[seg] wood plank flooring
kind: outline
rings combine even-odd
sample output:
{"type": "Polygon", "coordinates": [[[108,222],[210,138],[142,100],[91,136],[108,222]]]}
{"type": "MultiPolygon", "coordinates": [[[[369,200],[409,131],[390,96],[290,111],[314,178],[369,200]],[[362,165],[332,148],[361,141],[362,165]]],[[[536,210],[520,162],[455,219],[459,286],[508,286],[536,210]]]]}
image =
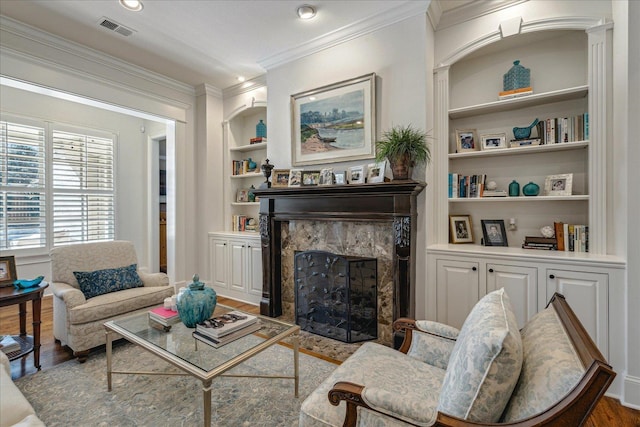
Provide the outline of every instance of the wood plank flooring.
{"type": "MultiPolygon", "coordinates": [[[[43,299],[42,308],[41,343],[40,361],[43,369],[57,365],[73,358],[72,352],[66,347],[55,341],[53,337],[53,317],[52,296],[47,296],[43,299]]],[[[616,399],[605,397],[598,404],[584,427],[640,427],[640,412],[623,406],[616,399]]],[[[0,308],[0,334],[15,334],[19,333],[18,305],[0,308]]],[[[15,360],[11,364],[13,379],[26,375],[34,374],[36,370],[33,365],[33,356],[30,355],[21,360],[15,360]]],[[[219,296],[219,302],[252,313],[259,314],[259,308],[253,305],[242,303],[219,296]]],[[[29,334],[31,330],[31,305],[28,303],[27,329],[29,334]]],[[[324,360],[336,362],[323,356],[324,360]]],[[[315,356],[319,355],[304,351],[315,356]]]]}

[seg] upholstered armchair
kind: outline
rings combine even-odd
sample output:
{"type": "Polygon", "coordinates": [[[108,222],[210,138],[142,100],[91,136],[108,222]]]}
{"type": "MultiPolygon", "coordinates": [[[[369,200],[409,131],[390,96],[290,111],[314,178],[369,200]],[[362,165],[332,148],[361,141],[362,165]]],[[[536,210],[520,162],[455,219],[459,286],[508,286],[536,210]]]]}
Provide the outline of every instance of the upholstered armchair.
{"type": "Polygon", "coordinates": [[[63,246],[50,251],[51,260],[54,320],[54,337],[64,345],[70,347],[81,362],[85,361],[89,350],[106,342],[103,325],[106,321],[163,304],[165,298],[174,295],[174,288],[170,285],[168,276],[163,273],[148,274],[138,270],[136,253],[133,243],[126,241],[111,241],[63,246]]]}
{"type": "Polygon", "coordinates": [[[300,427],[339,426],[477,426],[496,425],[528,427],[537,426],[578,426],[582,425],[615,376],[562,295],[555,294],[548,307],[535,316],[519,331],[508,297],[502,288],[485,296],[474,307],[460,330],[436,322],[399,319],[394,324],[395,331],[405,331],[405,339],[399,351],[373,342],[364,344],[326,379],[301,405],[300,427]]]}

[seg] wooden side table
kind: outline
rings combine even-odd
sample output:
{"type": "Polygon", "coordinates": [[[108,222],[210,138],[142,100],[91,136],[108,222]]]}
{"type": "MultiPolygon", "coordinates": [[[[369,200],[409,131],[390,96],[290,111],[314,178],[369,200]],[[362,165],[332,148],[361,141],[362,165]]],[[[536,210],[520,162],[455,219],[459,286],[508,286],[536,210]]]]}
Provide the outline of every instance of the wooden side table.
{"type": "Polygon", "coordinates": [[[12,286],[0,288],[0,307],[19,304],[19,312],[20,334],[12,337],[21,345],[20,350],[8,353],[7,356],[11,361],[25,356],[32,352],[34,353],[34,366],[39,370],[41,369],[40,358],[41,300],[48,283],[43,281],[39,286],[25,289],[19,289],[12,286]],[[33,336],[27,335],[26,327],[27,301],[32,301],[33,331],[33,336]]]}

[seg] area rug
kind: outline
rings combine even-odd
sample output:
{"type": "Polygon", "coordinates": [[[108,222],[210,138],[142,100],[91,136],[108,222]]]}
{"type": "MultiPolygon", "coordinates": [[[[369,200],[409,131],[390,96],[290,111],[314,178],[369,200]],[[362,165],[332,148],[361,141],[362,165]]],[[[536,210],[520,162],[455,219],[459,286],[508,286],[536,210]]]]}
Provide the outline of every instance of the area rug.
{"type": "MultiPolygon", "coordinates": [[[[40,419],[49,427],[62,426],[201,426],[203,422],[203,407],[201,382],[190,376],[162,376],[114,375],[112,392],[107,392],[106,373],[106,354],[103,350],[97,354],[92,354],[85,364],[73,360],[16,380],[16,384],[33,406],[40,419]]],[[[300,373],[299,398],[294,398],[294,380],[249,378],[217,378],[213,380],[212,403],[212,426],[297,426],[300,404],[338,365],[300,353],[300,373]]],[[[234,374],[271,375],[293,375],[293,357],[291,348],[275,345],[230,371],[234,374]]],[[[141,348],[126,342],[119,342],[113,349],[113,370],[180,371],[141,348]]]]}

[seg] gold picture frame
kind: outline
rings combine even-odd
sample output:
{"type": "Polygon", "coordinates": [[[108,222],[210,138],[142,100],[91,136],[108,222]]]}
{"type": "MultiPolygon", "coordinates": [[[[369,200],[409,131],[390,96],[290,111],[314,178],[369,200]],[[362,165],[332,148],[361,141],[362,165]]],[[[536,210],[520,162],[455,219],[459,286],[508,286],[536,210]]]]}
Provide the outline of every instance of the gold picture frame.
{"type": "Polygon", "coordinates": [[[456,147],[458,153],[478,151],[480,150],[480,143],[478,139],[478,135],[476,129],[456,129],[456,147]]]}
{"type": "Polygon", "coordinates": [[[2,256],[0,259],[0,287],[5,287],[12,286],[15,280],[17,280],[17,273],[15,263],[15,256],[2,256]]]}

